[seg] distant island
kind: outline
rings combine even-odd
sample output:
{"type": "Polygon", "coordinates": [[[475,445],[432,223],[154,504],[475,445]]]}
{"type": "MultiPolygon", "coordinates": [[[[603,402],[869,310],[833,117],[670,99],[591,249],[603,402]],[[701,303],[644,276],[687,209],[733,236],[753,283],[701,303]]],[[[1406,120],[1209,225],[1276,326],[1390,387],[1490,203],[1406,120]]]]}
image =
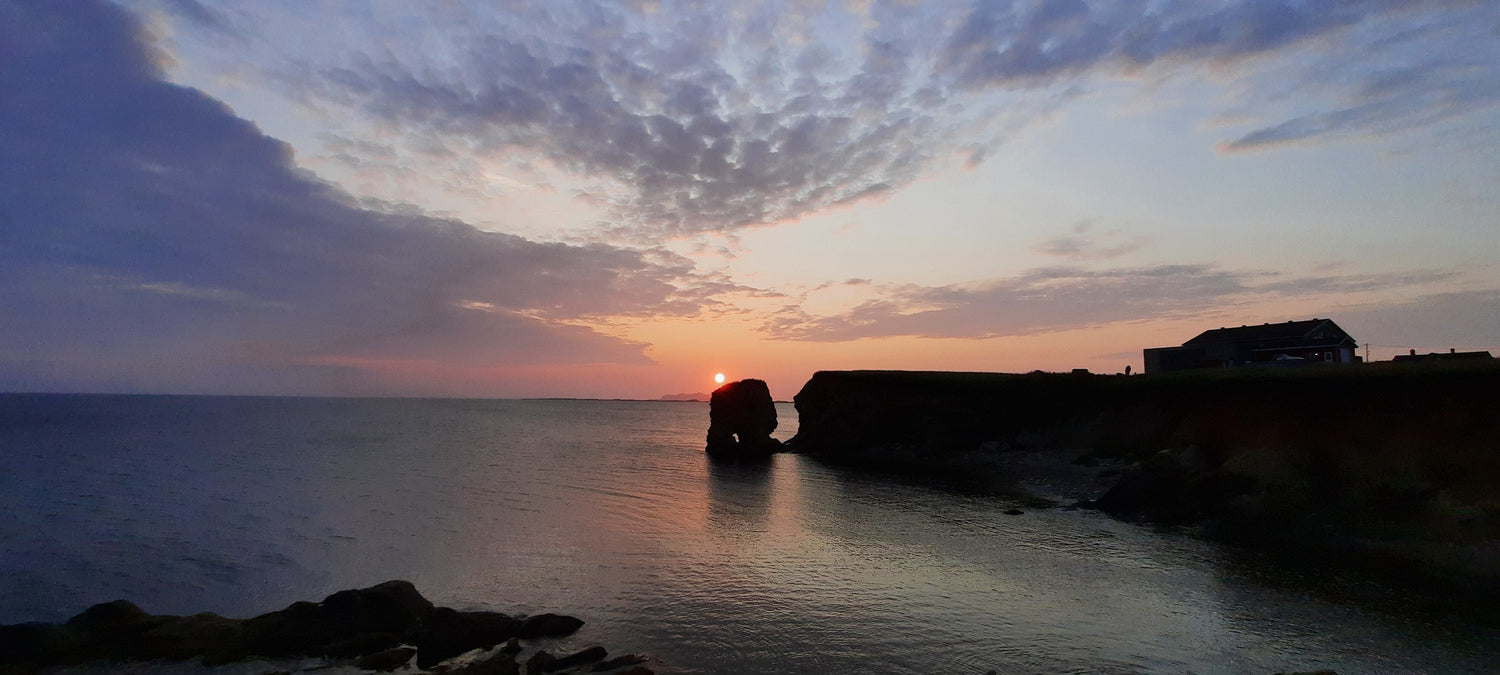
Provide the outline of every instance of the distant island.
{"type": "Polygon", "coordinates": [[[662,396],[656,400],[665,401],[708,402],[711,394],[700,392],[688,393],[668,394],[662,396]]]}

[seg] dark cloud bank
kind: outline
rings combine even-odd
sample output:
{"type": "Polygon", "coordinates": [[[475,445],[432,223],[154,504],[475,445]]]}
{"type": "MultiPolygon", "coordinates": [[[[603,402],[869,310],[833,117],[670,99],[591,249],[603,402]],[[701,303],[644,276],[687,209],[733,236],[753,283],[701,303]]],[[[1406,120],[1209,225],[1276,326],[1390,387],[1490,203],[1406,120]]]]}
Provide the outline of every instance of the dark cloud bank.
{"type": "MultiPolygon", "coordinates": [[[[1049,0],[958,3],[871,3],[868,17],[784,5],[668,2],[647,10],[599,3],[540,2],[500,14],[489,30],[467,30],[480,16],[432,18],[444,48],[436,56],[414,46],[346,54],[342,63],[287,64],[277,78],[307,100],[354,108],[403,130],[413,148],[478,147],[482,153],[519,147],[577,175],[613,179],[628,195],[613,202],[613,232],[647,242],[773,223],[891,192],[910,183],[937,158],[963,153],[977,163],[1005,130],[1025,125],[1093,76],[1199,68],[1262,73],[1268,83],[1249,95],[1302,99],[1305,107],[1223,143],[1228,151],[1404,130],[1491,106],[1500,100],[1500,54],[1493,46],[1500,15],[1494,3],[1408,0],[1118,1],[1049,0]],[[841,27],[823,39],[789,40],[808,21],[841,27]],[[1300,49],[1297,63],[1265,60],[1300,49]]],[[[341,26],[357,33],[380,28],[341,26]]]]}
{"type": "Polygon", "coordinates": [[[347,195],[294,169],[288,149],[201,92],[165,83],[134,17],[108,3],[25,0],[0,5],[0,202],[0,390],[233,391],[240,392],[379,393],[382,385],[359,365],[391,359],[465,366],[595,362],[647,363],[642,346],[571,324],[607,316],[695,314],[720,287],[692,275],[689,262],[667,255],[608,247],[543,244],[477,230],[463,223],[356,206],[347,195]]]}

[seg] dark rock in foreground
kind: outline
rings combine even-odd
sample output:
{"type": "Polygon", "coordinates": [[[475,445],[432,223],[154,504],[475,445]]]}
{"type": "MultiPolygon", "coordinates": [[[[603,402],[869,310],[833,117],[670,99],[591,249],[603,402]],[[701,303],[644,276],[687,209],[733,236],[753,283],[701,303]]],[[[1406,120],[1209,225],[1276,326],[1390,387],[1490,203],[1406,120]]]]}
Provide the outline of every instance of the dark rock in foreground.
{"type": "MultiPolygon", "coordinates": [[[[515,639],[567,636],[584,624],[574,617],[546,613],[523,620],[495,612],[465,612],[433,606],[410,582],[395,580],[368,588],[335,592],[320,603],[296,602],[284,609],[241,621],[207,613],[190,616],[151,615],[123,599],[94,606],[61,624],[34,623],[0,626],[0,672],[29,672],[56,665],[75,665],[93,661],[199,660],[208,666],[254,657],[321,657],[352,660],[357,667],[378,671],[400,669],[415,655],[418,666],[425,669],[466,652],[508,643],[492,658],[464,668],[473,672],[517,672],[513,657],[520,648],[515,639]]],[[[573,655],[561,667],[603,659],[603,647],[584,655],[573,655]]]]}
{"type": "Polygon", "coordinates": [[[599,662],[593,666],[592,671],[597,672],[601,672],[619,669],[629,666],[638,666],[644,663],[648,659],[644,655],[634,654],[629,654],[599,662]]]}
{"type": "Polygon", "coordinates": [[[561,637],[571,634],[576,631],[583,625],[583,621],[570,616],[547,613],[526,618],[517,629],[516,637],[527,639],[561,637]]]}
{"type": "Polygon", "coordinates": [[[395,670],[407,664],[416,653],[416,649],[405,647],[397,647],[361,657],[355,660],[354,666],[362,669],[383,672],[395,670]]]}
{"type": "Polygon", "coordinates": [[[557,657],[544,650],[536,653],[526,663],[528,674],[555,672],[581,665],[602,661],[607,655],[607,651],[601,646],[593,646],[563,657],[557,657]]]}
{"type": "Polygon", "coordinates": [[[515,661],[515,652],[502,651],[486,659],[478,660],[458,669],[446,672],[464,675],[519,675],[521,665],[515,661]]]}
{"type": "Polygon", "coordinates": [[[710,401],[710,426],[707,436],[706,450],[709,454],[728,457],[744,457],[767,456],[782,449],[781,443],[769,435],[777,428],[777,416],[773,399],[765,382],[757,379],[747,379],[726,384],[713,392],[710,401]]]}
{"type": "Polygon", "coordinates": [[[417,666],[424,669],[474,649],[489,649],[516,636],[522,621],[497,612],[461,612],[447,608],[434,609],[417,631],[414,640],[418,652],[417,666]]]}

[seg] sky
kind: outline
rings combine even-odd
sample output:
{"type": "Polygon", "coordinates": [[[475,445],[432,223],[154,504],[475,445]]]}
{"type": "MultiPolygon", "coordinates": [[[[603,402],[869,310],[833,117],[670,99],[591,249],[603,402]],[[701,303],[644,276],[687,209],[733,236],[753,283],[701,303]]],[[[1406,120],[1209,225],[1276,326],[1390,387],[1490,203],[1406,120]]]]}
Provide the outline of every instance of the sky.
{"type": "Polygon", "coordinates": [[[1381,361],[1397,353],[1500,348],[1500,3],[1477,0],[1030,0],[962,2],[386,1],[0,0],[0,391],[218,394],[647,398],[713,390],[713,374],[766,380],[777,399],[789,399],[817,369],[1139,372],[1142,348],[1177,345],[1210,327],[1331,317],[1381,361]]]}

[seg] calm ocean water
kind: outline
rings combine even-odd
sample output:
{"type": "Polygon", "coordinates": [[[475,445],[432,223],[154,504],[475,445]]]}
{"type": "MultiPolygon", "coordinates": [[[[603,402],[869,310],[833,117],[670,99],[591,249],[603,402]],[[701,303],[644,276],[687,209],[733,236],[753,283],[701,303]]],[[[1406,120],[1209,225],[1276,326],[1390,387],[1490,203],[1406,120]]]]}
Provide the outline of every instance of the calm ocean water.
{"type": "MultiPolygon", "coordinates": [[[[404,577],[438,604],[512,612],[561,611],[589,622],[561,648],[600,642],[615,652],[648,651],[662,673],[1244,672],[1332,668],[1341,673],[1500,672],[1500,631],[1440,613],[1401,609],[1400,603],[1351,603],[1329,598],[1317,583],[1182,533],[1120,523],[1092,512],[1058,509],[1007,516],[1005,498],[956,492],[920,482],[851,473],[787,454],[764,466],[712,465],[702,451],[708,405],[694,403],[0,395],[0,623],[61,620],[99,601],[126,597],[153,613],[252,615],[343,589],[404,577]]],[[[783,404],[779,439],[795,433],[796,412],[783,404]]]]}

